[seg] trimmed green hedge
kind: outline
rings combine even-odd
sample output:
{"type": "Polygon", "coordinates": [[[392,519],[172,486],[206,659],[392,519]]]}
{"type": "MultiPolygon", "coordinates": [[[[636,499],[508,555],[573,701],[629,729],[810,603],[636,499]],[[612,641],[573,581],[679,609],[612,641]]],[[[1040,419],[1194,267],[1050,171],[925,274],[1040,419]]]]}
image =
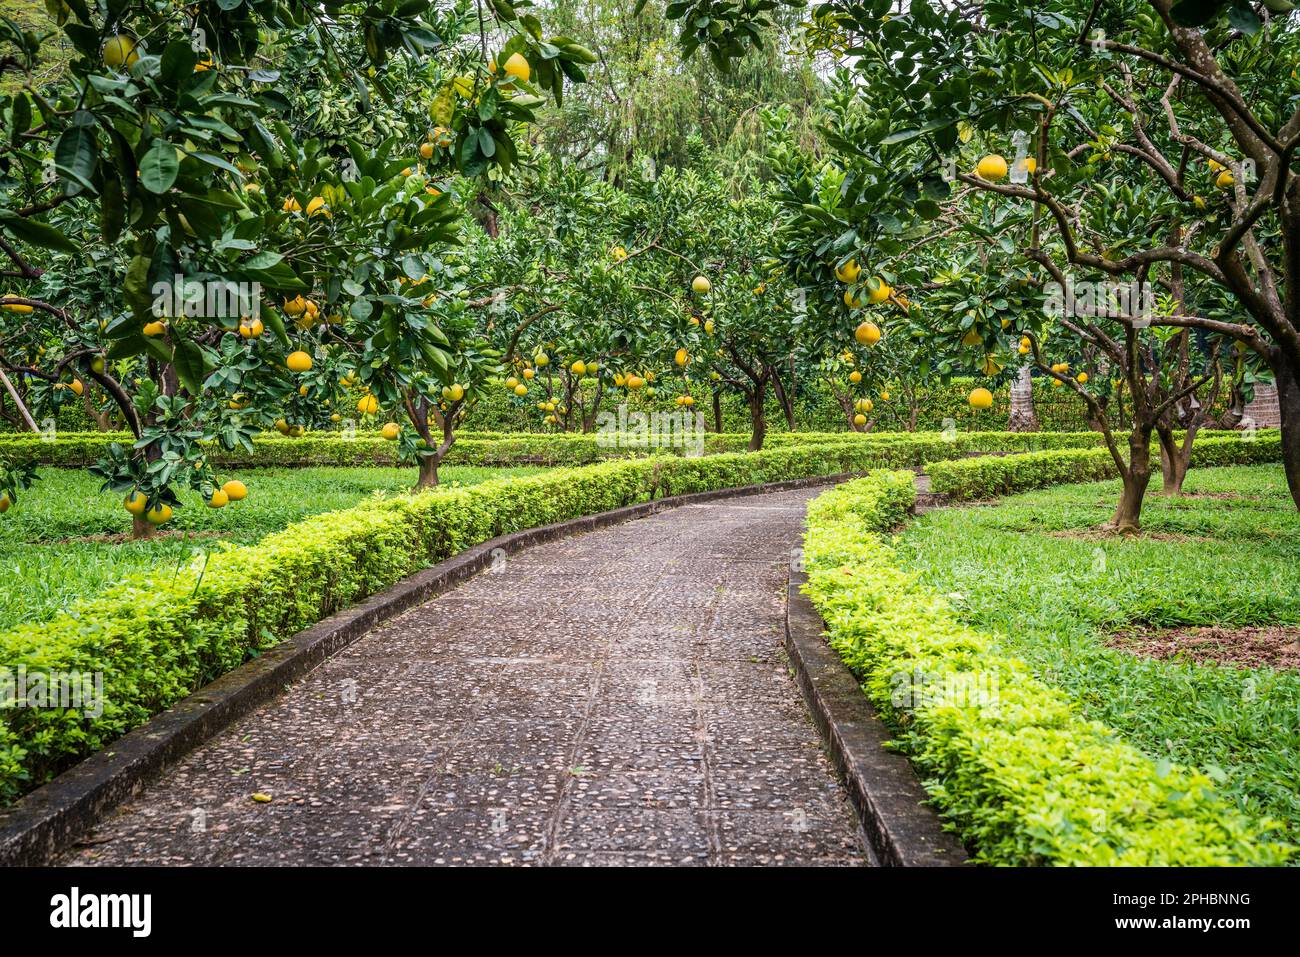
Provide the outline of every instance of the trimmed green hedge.
{"type": "MultiPolygon", "coordinates": [[[[931,479],[931,491],[959,501],[1010,494],[1058,484],[1097,481],[1118,477],[1118,471],[1110,452],[1105,447],[1089,449],[1063,449],[1015,455],[983,457],[954,461],[933,460],[924,466],[931,479]]],[[[1252,441],[1236,436],[1206,436],[1193,443],[1192,466],[1210,466],[1280,462],[1282,458],[1280,436],[1275,432],[1260,432],[1252,441]]],[[[1152,464],[1158,468],[1158,453],[1154,453],[1152,464]]]]}
{"type": "Polygon", "coordinates": [[[7,800],[44,781],[265,648],[419,570],[495,536],[665,496],[829,474],[866,471],[880,458],[870,443],[844,442],[694,458],[656,457],[633,459],[377,500],[296,523],[252,546],[231,547],[212,555],[206,564],[137,575],[51,619],[0,633],[0,666],[43,673],[103,674],[104,712],[96,718],[66,709],[0,708],[0,799],[7,800]]]}
{"type": "Polygon", "coordinates": [[[810,578],[806,590],[828,625],[830,643],[862,681],[864,691],[897,735],[900,748],[913,760],[939,812],[982,863],[1008,865],[1253,865],[1286,863],[1292,849],[1274,841],[1275,821],[1252,822],[1221,801],[1209,777],[1198,771],[1153,761],[1100,723],[1083,718],[1066,695],[1040,682],[1021,661],[1000,656],[992,639],[959,623],[947,601],[895,566],[893,552],[879,534],[894,526],[913,498],[910,473],[876,473],[825,492],[810,503],[804,556],[810,578]]]}
{"type": "MultiPolygon", "coordinates": [[[[862,435],[843,433],[779,433],[769,436],[768,449],[847,441],[910,449],[914,454],[889,464],[923,465],[925,461],[988,451],[1029,451],[1052,448],[1096,447],[1100,440],[1099,433],[1015,433],[1005,432],[935,433],[873,433],[862,435]]],[[[396,465],[395,445],[371,434],[345,440],[338,433],[318,432],[292,439],[273,434],[259,435],[254,441],[254,451],[213,449],[210,456],[214,465],[227,468],[396,465]]],[[[548,465],[581,465],[639,454],[635,449],[602,447],[597,436],[576,434],[468,433],[459,438],[446,459],[446,464],[498,467],[527,464],[548,465]]],[[[112,442],[131,443],[132,437],[125,433],[65,433],[52,442],[29,434],[0,434],[0,452],[52,466],[84,467],[95,462],[112,442]]],[[[748,435],[709,433],[703,440],[706,454],[746,451],[748,435]]],[[[654,450],[666,454],[681,454],[681,449],[654,450]]]]}

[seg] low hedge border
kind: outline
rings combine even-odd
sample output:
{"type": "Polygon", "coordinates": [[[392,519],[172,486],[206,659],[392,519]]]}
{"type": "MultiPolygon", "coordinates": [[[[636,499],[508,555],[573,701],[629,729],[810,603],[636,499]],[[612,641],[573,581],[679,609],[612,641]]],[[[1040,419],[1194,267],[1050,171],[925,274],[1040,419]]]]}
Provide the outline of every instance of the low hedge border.
{"type": "MultiPolygon", "coordinates": [[[[905,464],[919,466],[929,459],[936,460],[978,452],[1015,452],[1062,448],[1094,448],[1100,440],[1099,433],[1022,433],[1000,432],[943,433],[874,433],[862,434],[842,433],[784,433],[768,436],[767,449],[834,442],[857,441],[910,449],[915,453],[905,464]]],[[[681,449],[639,450],[602,446],[597,435],[565,434],[538,435],[493,433],[462,434],[446,459],[448,465],[504,466],[519,465],[580,465],[656,452],[681,455],[681,449]]],[[[397,465],[395,446],[374,434],[345,439],[336,433],[310,433],[297,439],[265,434],[255,439],[253,451],[213,449],[209,457],[214,465],[227,468],[338,466],[352,467],[397,465]]],[[[45,466],[84,467],[94,463],[112,442],[130,443],[133,437],[124,433],[62,433],[53,441],[29,434],[0,435],[0,452],[45,466]]],[[[703,441],[705,454],[746,451],[748,435],[708,433],[703,441]]]]}
{"type": "Polygon", "coordinates": [[[471,547],[452,558],[413,575],[359,605],[331,616],[202,688],[115,742],[112,748],[99,751],[7,809],[0,809],[0,866],[31,866],[45,863],[176,760],[264,702],[378,625],[486,570],[502,551],[511,554],[535,545],[641,518],[672,508],[722,498],[756,495],[821,485],[850,477],[825,476],[657,499],[590,516],[500,536],[471,547]]]}
{"type": "Polygon", "coordinates": [[[897,523],[900,490],[911,475],[874,474],[825,492],[810,503],[804,555],[808,571],[807,592],[828,626],[830,644],[862,682],[863,691],[898,736],[896,744],[917,766],[935,807],[981,863],[1008,865],[1269,865],[1286,863],[1294,850],[1274,840],[1278,822],[1250,821],[1218,799],[1211,780],[1199,771],[1155,762],[1100,723],[1083,718],[1067,696],[1039,681],[1022,661],[1000,656],[992,639],[958,622],[948,603],[898,567],[881,533],[897,523]]]}
{"type": "Polygon", "coordinates": [[[104,712],[95,717],[62,708],[0,708],[0,802],[11,800],[270,646],[418,571],[490,538],[665,497],[819,476],[863,472],[876,465],[880,454],[868,443],[842,442],[694,458],[655,457],[620,461],[365,502],[354,507],[306,519],[249,546],[231,547],[211,554],[206,564],[135,575],[49,620],[0,633],[0,666],[40,673],[103,674],[104,712]]]}
{"type": "MultiPolygon", "coordinates": [[[[965,501],[1011,494],[1058,484],[1099,481],[1118,477],[1118,470],[1110,453],[1105,447],[1089,449],[1058,449],[1031,453],[971,458],[963,460],[934,460],[926,463],[925,470],[930,477],[932,493],[942,495],[951,501],[965,501]]],[[[1214,436],[1201,438],[1193,445],[1191,465],[1205,467],[1220,465],[1262,464],[1282,461],[1281,441],[1277,432],[1258,433],[1254,439],[1214,436]]],[[[1153,465],[1158,469],[1158,455],[1153,455],[1153,465]]]]}

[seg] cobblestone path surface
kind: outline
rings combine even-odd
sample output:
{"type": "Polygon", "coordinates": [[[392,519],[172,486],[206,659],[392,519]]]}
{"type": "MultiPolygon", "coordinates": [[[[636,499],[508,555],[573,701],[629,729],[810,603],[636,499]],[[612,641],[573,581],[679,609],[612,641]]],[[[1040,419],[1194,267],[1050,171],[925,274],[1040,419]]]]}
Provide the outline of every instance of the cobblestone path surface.
{"type": "Polygon", "coordinates": [[[787,568],[812,491],[797,491],[693,505],[521,552],[480,576],[378,628],[195,751],[99,826],[59,863],[328,864],[869,864],[858,826],[791,677],[782,647],[787,568]]]}

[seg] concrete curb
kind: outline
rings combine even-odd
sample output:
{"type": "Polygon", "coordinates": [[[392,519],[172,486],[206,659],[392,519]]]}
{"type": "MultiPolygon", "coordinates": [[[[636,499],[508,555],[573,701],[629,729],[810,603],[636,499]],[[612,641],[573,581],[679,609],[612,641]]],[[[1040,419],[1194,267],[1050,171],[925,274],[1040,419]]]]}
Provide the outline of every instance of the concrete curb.
{"type": "Polygon", "coordinates": [[[489,567],[495,556],[644,517],[684,505],[833,484],[856,476],[846,473],[669,497],[493,538],[412,576],[356,606],[338,613],[276,645],[261,656],[224,675],[86,759],[0,813],[0,866],[42,865],[184,755],[383,622],[446,591],[489,567]]]}
{"type": "Polygon", "coordinates": [[[883,747],[892,736],[839,656],[825,641],[825,623],[800,587],[807,581],[803,572],[792,565],[788,589],[785,645],[809,709],[835,765],[845,778],[849,793],[872,848],[880,862],[887,866],[954,866],[968,864],[966,849],[954,835],[943,830],[938,815],[922,802],[928,798],[908,759],[883,747]]]}

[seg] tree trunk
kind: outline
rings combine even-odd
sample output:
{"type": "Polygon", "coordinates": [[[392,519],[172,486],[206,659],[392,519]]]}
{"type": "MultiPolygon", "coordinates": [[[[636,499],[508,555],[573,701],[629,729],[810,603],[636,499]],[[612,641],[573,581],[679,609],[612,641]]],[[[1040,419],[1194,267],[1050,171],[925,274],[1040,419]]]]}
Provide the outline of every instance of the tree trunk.
{"type": "Polygon", "coordinates": [[[438,468],[440,463],[436,455],[419,458],[419,469],[417,482],[415,488],[418,490],[436,487],[439,483],[438,468]]]}
{"type": "Polygon", "coordinates": [[[1160,447],[1162,486],[1162,495],[1180,496],[1190,460],[1191,443],[1194,436],[1194,429],[1189,429],[1181,448],[1177,442],[1171,430],[1161,429],[1158,433],[1160,447]]]}
{"type": "Polygon", "coordinates": [[[788,431],[796,432],[795,416],[793,404],[793,398],[785,388],[780,378],[773,368],[772,373],[772,381],[774,389],[781,406],[787,425],[788,431]]]}
{"type": "Polygon", "coordinates": [[[1120,534],[1134,534],[1140,531],[1140,518],[1144,498],[1150,479],[1150,430],[1134,429],[1129,439],[1130,451],[1128,471],[1123,476],[1123,491],[1111,527],[1120,534]]]}
{"type": "Polygon", "coordinates": [[[151,538],[157,533],[157,527],[148,521],[142,516],[133,516],[131,536],[132,540],[143,540],[151,538]]]}
{"type": "Polygon", "coordinates": [[[1300,510],[1300,371],[1292,367],[1284,357],[1278,357],[1273,365],[1278,395],[1281,426],[1281,440],[1284,469],[1290,491],[1296,506],[1300,510]]]}
{"type": "Polygon", "coordinates": [[[715,433],[721,434],[723,430],[722,398],[720,390],[714,389],[712,393],[712,404],[714,420],[714,429],[715,433]]]}
{"type": "Polygon", "coordinates": [[[763,447],[766,431],[765,409],[764,411],[766,386],[756,386],[750,394],[749,399],[749,405],[751,420],[751,435],[748,445],[748,451],[760,451],[763,447]]]}
{"type": "Polygon", "coordinates": [[[1040,430],[1041,426],[1036,414],[1033,398],[1033,387],[1030,367],[1026,365],[1021,367],[1010,389],[1011,408],[1009,422],[1009,430],[1013,432],[1035,432],[1040,430]]]}

